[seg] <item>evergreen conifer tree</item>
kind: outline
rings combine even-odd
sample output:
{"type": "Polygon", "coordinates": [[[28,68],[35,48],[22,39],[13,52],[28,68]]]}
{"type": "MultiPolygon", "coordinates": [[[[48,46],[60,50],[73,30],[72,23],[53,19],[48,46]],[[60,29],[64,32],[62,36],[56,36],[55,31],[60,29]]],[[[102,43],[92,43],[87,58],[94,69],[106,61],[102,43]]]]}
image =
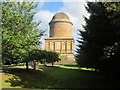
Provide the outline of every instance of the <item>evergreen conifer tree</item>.
{"type": "MultiPolygon", "coordinates": [[[[85,17],[86,25],[82,26],[84,27],[84,31],[82,30],[79,31],[82,38],[78,39],[79,44],[77,49],[76,60],[78,65],[82,67],[88,67],[98,69],[100,69],[104,67],[106,63],[105,64],[106,60],[105,51],[104,52],[105,47],[110,46],[112,46],[116,41],[118,37],[116,37],[116,31],[120,31],[120,29],[117,28],[118,24],[118,20],[117,22],[115,21],[118,17],[116,14],[115,17],[114,14],[116,13],[112,11],[108,11],[108,9],[110,10],[110,5],[114,5],[112,4],[118,5],[115,3],[110,3],[110,1],[108,6],[107,3],[97,2],[88,2],[87,5],[86,9],[90,14],[90,15],[89,19],[85,17]],[[114,16],[114,17],[116,18],[111,18],[114,16]],[[117,24],[115,25],[114,25],[115,23],[117,24]],[[114,24],[113,23],[114,21],[114,24]]],[[[113,7],[112,10],[114,9],[113,7]]],[[[118,15],[120,15],[119,13],[118,15]]]]}

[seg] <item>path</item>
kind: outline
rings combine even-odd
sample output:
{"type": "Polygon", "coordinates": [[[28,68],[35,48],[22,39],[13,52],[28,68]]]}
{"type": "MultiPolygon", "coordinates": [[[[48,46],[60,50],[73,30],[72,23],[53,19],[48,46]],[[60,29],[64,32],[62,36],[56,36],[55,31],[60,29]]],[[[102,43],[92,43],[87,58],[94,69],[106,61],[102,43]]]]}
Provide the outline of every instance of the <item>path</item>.
{"type": "MultiPolygon", "coordinates": [[[[15,69],[19,69],[17,70],[22,69],[26,69],[26,66],[14,66],[12,67],[0,67],[0,75],[7,73],[7,70],[15,69]],[[6,72],[3,72],[4,71],[6,72]]],[[[29,68],[29,69],[33,69],[30,65],[29,68]]]]}

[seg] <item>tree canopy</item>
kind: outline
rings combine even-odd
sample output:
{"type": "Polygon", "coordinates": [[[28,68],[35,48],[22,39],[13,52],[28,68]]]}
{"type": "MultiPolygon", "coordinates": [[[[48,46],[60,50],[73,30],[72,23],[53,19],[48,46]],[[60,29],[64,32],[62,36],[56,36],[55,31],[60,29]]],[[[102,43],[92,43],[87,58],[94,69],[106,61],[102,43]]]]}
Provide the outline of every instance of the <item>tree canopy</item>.
{"type": "Polygon", "coordinates": [[[32,9],[35,9],[37,7],[38,3],[30,2],[1,2],[2,10],[2,21],[1,19],[2,25],[2,56],[3,64],[12,64],[17,63],[23,61],[23,59],[27,60],[28,59],[22,57],[26,55],[27,55],[28,52],[34,48],[38,48],[40,44],[40,38],[43,34],[43,31],[39,30],[36,27],[41,23],[39,22],[35,22],[33,17],[37,12],[32,9]]]}
{"type": "Polygon", "coordinates": [[[37,49],[35,49],[30,52],[29,53],[28,57],[30,61],[33,61],[34,66],[33,64],[35,70],[36,68],[36,62],[39,62],[46,65],[46,63],[52,63],[52,67],[55,61],[56,62],[60,61],[59,54],[55,52],[43,50],[37,49]]]}
{"type": "Polygon", "coordinates": [[[118,56],[117,54],[120,50],[118,46],[119,46],[120,34],[120,25],[119,27],[120,21],[120,3],[104,2],[88,2],[87,5],[86,10],[90,13],[90,17],[88,18],[84,17],[86,22],[86,25],[82,26],[84,27],[84,32],[83,30],[79,30],[81,36],[83,37],[81,38],[79,38],[78,41],[79,43],[77,51],[76,60],[79,66],[84,67],[90,67],[95,68],[100,70],[101,68],[104,69],[110,67],[110,64],[108,66],[108,63],[112,63],[111,61],[115,61],[116,64],[117,62],[118,61],[114,60],[116,58],[112,58],[112,60],[108,60],[108,54],[110,58],[111,57],[112,57],[110,53],[111,51],[112,54],[114,50],[114,55],[112,56],[115,56],[115,54],[118,56]],[[110,48],[113,48],[114,46],[114,49],[110,50],[110,48]],[[109,50],[110,52],[108,52],[109,50]]]}

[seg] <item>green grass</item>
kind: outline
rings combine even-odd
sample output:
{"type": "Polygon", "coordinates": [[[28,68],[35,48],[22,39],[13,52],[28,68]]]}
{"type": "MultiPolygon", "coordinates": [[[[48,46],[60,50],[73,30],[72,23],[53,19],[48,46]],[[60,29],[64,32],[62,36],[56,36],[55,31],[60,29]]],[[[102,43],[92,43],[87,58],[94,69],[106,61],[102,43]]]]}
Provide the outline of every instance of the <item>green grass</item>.
{"type": "Polygon", "coordinates": [[[76,65],[60,65],[57,67],[68,69],[77,69],[89,71],[95,71],[95,69],[93,68],[91,68],[79,67],[76,65]]]}
{"type": "Polygon", "coordinates": [[[25,69],[11,70],[7,70],[8,74],[7,75],[3,75],[2,80],[3,78],[2,83],[3,83],[2,86],[4,88],[36,88],[54,88],[94,88],[99,87],[97,88],[107,87],[111,87],[112,84],[109,79],[105,75],[98,72],[88,71],[82,70],[76,66],[72,65],[61,65],[63,66],[49,67],[48,67],[43,70],[32,70],[26,71],[25,69]]]}

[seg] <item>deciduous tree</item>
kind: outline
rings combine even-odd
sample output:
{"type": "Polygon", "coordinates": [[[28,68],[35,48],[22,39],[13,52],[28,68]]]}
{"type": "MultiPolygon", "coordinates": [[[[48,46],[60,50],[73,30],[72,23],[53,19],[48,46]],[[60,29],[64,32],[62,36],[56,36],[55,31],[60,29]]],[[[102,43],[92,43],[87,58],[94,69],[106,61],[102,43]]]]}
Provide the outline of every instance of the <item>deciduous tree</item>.
{"type": "Polygon", "coordinates": [[[1,2],[2,10],[2,18],[1,23],[2,21],[2,59],[4,64],[9,62],[9,64],[16,63],[23,61],[23,60],[27,62],[26,63],[28,62],[26,58],[22,58],[22,54],[24,51],[24,57],[33,47],[36,48],[40,45],[40,41],[39,40],[43,33],[41,30],[36,29],[36,27],[41,23],[39,22],[35,22],[33,16],[38,12],[33,11],[33,9],[35,9],[37,7],[38,3],[28,2],[1,2]]]}

